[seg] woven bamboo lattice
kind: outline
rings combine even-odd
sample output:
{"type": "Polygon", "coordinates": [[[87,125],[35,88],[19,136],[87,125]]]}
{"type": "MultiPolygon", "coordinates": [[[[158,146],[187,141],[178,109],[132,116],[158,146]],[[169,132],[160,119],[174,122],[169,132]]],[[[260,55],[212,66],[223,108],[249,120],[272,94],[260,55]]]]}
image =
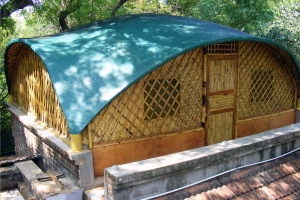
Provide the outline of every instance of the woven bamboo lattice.
{"type": "Polygon", "coordinates": [[[291,76],[291,77],[295,84],[297,88],[297,93],[299,97],[300,95],[300,82],[299,78],[298,69],[293,59],[287,52],[280,48],[272,45],[268,45],[268,47],[278,58],[284,62],[284,64],[291,76]]]}
{"type": "Polygon", "coordinates": [[[231,108],[235,105],[233,105],[234,101],[234,93],[229,93],[231,94],[223,95],[216,95],[210,96],[209,101],[209,107],[210,111],[223,109],[227,108],[231,108]]]}
{"type": "Polygon", "coordinates": [[[13,73],[11,89],[11,93],[13,97],[13,101],[26,112],[36,118],[36,120],[46,125],[47,128],[52,129],[52,131],[63,136],[64,137],[68,138],[69,134],[66,120],[63,113],[54,90],[48,73],[39,57],[29,47],[25,45],[20,53],[19,58],[17,62],[13,73]]]}
{"type": "Polygon", "coordinates": [[[14,68],[16,64],[19,57],[19,54],[22,50],[25,45],[26,44],[21,43],[17,43],[9,47],[7,54],[7,58],[6,62],[7,66],[7,84],[10,85],[11,85],[12,79],[14,72],[14,68]]]}
{"type": "Polygon", "coordinates": [[[201,49],[197,49],[178,57],[165,64],[136,83],[119,96],[108,106],[96,116],[83,132],[83,143],[88,144],[88,132],[92,133],[92,139],[94,144],[104,144],[154,136],[200,128],[201,124],[202,98],[202,74],[203,54],[201,49]]]}
{"type": "Polygon", "coordinates": [[[238,108],[238,120],[248,119],[294,108],[295,106],[295,85],[291,74],[289,70],[277,56],[268,48],[264,44],[251,42],[241,42],[239,47],[240,51],[239,72],[239,85],[238,108]]]}
{"type": "Polygon", "coordinates": [[[208,45],[205,49],[206,49],[206,53],[218,54],[221,53],[238,53],[238,43],[233,41],[234,42],[228,42],[217,44],[208,45]]]}

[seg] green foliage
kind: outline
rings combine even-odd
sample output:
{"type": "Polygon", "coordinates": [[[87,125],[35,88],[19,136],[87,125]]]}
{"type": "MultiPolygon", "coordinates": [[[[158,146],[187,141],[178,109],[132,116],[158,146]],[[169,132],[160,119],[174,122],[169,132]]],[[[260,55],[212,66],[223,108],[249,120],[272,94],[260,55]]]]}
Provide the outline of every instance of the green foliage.
{"type": "Polygon", "coordinates": [[[169,2],[173,4],[182,15],[187,16],[193,17],[209,21],[211,21],[231,27],[240,30],[250,33],[254,31],[259,26],[273,20],[274,16],[273,8],[275,7],[274,0],[268,0],[212,0],[208,1],[204,0],[170,0],[169,2]]]}
{"type": "Polygon", "coordinates": [[[149,1],[145,0],[142,0],[138,1],[132,1],[126,2],[128,3],[124,5],[124,12],[126,12],[128,14],[150,13],[171,14],[174,15],[178,15],[179,13],[175,10],[173,9],[171,4],[167,4],[162,2],[162,1],[157,0],[149,1]]]}
{"type": "Polygon", "coordinates": [[[15,27],[16,23],[11,17],[9,17],[1,19],[1,31],[3,35],[4,31],[8,34],[8,32],[13,32],[15,27]]]}
{"type": "Polygon", "coordinates": [[[15,22],[10,18],[6,18],[9,25],[1,27],[0,28],[0,108],[1,116],[0,120],[1,128],[1,133],[0,138],[1,146],[0,156],[5,156],[14,154],[14,150],[13,139],[11,132],[11,125],[10,114],[7,109],[6,104],[6,103],[8,99],[7,95],[8,93],[6,84],[6,80],[4,70],[4,58],[3,58],[6,45],[11,38],[12,35],[14,35],[14,30],[15,22]]]}
{"type": "Polygon", "coordinates": [[[59,32],[59,26],[51,21],[47,21],[36,12],[25,12],[21,15],[21,19],[23,16],[24,20],[23,24],[21,23],[22,21],[19,22],[17,27],[16,28],[16,32],[20,33],[19,34],[18,37],[35,37],[49,35],[59,32]]]}
{"type": "Polygon", "coordinates": [[[276,9],[276,16],[275,20],[270,23],[260,27],[261,28],[257,30],[257,34],[264,37],[276,40],[278,42],[284,45],[295,54],[300,65],[300,30],[299,26],[300,12],[300,2],[294,1],[290,1],[289,3],[285,2],[281,2],[276,9]]]}
{"type": "MultiPolygon", "coordinates": [[[[58,13],[68,10],[73,10],[67,17],[66,21],[69,28],[76,27],[94,21],[110,17],[112,11],[118,0],[88,0],[90,1],[82,0],[75,0],[71,1],[67,0],[52,0],[50,1],[44,1],[43,4],[35,6],[31,19],[31,24],[42,24],[47,25],[51,24],[51,31],[59,32],[60,27],[58,21],[58,13]]],[[[124,9],[120,9],[117,15],[125,14],[124,9]]]]}

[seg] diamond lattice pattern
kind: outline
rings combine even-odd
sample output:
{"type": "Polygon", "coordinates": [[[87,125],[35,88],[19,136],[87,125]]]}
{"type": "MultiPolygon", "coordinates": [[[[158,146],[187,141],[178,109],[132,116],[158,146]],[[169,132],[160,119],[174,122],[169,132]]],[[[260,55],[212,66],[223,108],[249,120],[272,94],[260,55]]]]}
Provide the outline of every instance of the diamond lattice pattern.
{"type": "Polygon", "coordinates": [[[238,115],[238,119],[240,120],[263,116],[269,114],[294,108],[295,96],[295,86],[287,67],[285,67],[282,61],[268,48],[264,45],[259,43],[242,42],[240,44],[239,79],[238,115]]]}
{"type": "Polygon", "coordinates": [[[170,116],[170,117],[174,116],[180,112],[180,90],[181,86],[179,82],[175,79],[158,79],[154,80],[150,80],[145,83],[144,91],[145,99],[144,107],[145,117],[146,120],[152,119],[156,119],[160,117],[163,118],[170,116]]]}
{"type": "Polygon", "coordinates": [[[202,98],[202,82],[203,54],[201,49],[199,48],[178,57],[165,64],[136,83],[119,96],[109,105],[96,116],[83,132],[83,143],[88,144],[88,132],[91,132],[94,145],[111,143],[166,134],[177,132],[187,131],[192,129],[201,128],[202,98]]]}

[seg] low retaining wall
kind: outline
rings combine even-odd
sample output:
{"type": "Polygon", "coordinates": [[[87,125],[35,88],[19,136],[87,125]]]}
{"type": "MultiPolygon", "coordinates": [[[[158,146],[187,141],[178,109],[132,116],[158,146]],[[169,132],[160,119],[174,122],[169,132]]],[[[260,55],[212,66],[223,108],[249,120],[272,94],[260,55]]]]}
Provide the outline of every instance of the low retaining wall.
{"type": "Polygon", "coordinates": [[[258,134],[199,148],[159,157],[132,163],[110,167],[105,170],[105,187],[106,199],[139,199],[149,197],[191,184],[229,170],[245,165],[265,160],[279,156],[296,148],[300,147],[300,123],[292,125],[258,134]]]}
{"type": "Polygon", "coordinates": [[[94,171],[93,166],[92,153],[90,150],[86,149],[79,153],[75,153],[71,152],[70,147],[60,139],[41,126],[35,122],[29,117],[12,105],[8,104],[10,112],[12,116],[12,133],[14,137],[15,147],[15,151],[17,156],[31,155],[36,155],[38,154],[42,156],[40,166],[44,172],[50,169],[58,170],[62,171],[65,175],[76,183],[80,187],[85,189],[89,189],[92,187],[94,180],[94,171]]]}

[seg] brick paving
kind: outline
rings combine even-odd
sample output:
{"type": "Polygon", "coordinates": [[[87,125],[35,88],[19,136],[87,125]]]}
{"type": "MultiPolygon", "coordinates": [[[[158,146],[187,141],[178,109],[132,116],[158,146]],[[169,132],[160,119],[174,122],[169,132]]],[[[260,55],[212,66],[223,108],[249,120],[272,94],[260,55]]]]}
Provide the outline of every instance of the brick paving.
{"type": "Polygon", "coordinates": [[[199,200],[230,199],[240,200],[249,199],[300,199],[300,150],[299,150],[289,155],[266,163],[241,169],[215,178],[179,191],[163,196],[156,198],[156,200],[199,200]]]}

